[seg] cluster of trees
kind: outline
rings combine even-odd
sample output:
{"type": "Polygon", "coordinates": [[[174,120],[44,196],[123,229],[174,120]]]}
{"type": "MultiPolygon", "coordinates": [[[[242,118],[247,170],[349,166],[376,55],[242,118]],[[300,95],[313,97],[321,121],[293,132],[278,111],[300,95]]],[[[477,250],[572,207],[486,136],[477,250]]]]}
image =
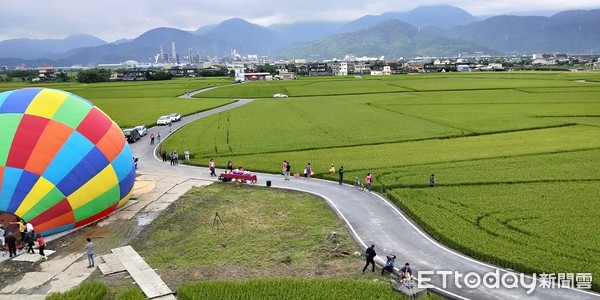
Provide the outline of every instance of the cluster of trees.
{"type": "MultiPolygon", "coordinates": [[[[12,82],[16,80],[20,80],[23,82],[31,82],[38,79],[38,70],[8,70],[1,73],[6,76],[0,76],[0,82],[12,82]]],[[[60,71],[49,77],[42,78],[40,79],[44,81],[59,82],[67,82],[71,80],[71,78],[65,71],[60,71]]]]}
{"type": "Polygon", "coordinates": [[[229,76],[233,76],[233,75],[224,65],[217,70],[211,69],[201,69],[197,72],[199,76],[206,77],[214,77],[229,76]]]}
{"type": "Polygon", "coordinates": [[[104,82],[109,81],[109,80],[111,76],[111,71],[107,69],[90,69],[86,70],[83,70],[79,72],[78,71],[77,78],[78,82],[83,83],[91,83],[104,82]]]}

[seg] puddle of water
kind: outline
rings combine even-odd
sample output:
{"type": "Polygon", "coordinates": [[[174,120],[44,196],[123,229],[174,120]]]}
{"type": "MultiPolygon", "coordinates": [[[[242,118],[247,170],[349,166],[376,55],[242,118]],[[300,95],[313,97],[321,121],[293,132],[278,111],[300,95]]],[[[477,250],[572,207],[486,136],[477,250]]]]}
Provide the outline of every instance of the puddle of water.
{"type": "Polygon", "coordinates": [[[156,212],[148,212],[150,213],[145,213],[138,216],[137,221],[137,225],[140,226],[144,226],[150,224],[158,215],[158,213],[156,212]]]}

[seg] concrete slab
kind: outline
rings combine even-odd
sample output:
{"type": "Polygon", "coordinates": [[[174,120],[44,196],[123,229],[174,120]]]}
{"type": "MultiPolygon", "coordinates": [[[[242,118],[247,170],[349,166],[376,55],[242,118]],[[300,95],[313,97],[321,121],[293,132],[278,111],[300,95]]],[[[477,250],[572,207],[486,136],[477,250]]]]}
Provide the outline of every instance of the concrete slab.
{"type": "MultiPolygon", "coordinates": [[[[86,268],[87,260],[85,264],[79,264],[75,263],[70,265],[67,269],[55,275],[50,283],[50,288],[47,292],[47,294],[58,292],[64,292],[69,290],[79,285],[93,273],[96,268],[86,268]]],[[[101,263],[102,258],[96,258],[95,264],[101,263]]]]}
{"type": "Polygon", "coordinates": [[[178,299],[172,294],[168,294],[170,295],[159,296],[161,297],[151,298],[154,300],[174,300],[178,299]]]}
{"type": "Polygon", "coordinates": [[[162,183],[165,183],[178,184],[188,179],[188,177],[186,176],[166,176],[158,180],[162,183]]]}
{"type": "Polygon", "coordinates": [[[101,264],[98,265],[99,268],[104,275],[108,275],[112,274],[126,271],[126,269],[120,261],[115,255],[111,253],[112,254],[103,255],[101,256],[105,263],[101,264]]]}
{"type": "Polygon", "coordinates": [[[116,248],[111,250],[116,258],[121,261],[121,262],[144,293],[150,299],[165,295],[172,294],[172,292],[169,288],[156,273],[143,259],[131,246],[123,246],[125,247],[116,248]]]}
{"type": "MultiPolygon", "coordinates": [[[[43,256],[39,255],[37,251],[33,254],[24,252],[11,260],[16,261],[37,262],[43,260],[44,260],[43,256]]],[[[48,257],[55,253],[57,251],[51,250],[44,250],[44,254],[48,257]]]]}

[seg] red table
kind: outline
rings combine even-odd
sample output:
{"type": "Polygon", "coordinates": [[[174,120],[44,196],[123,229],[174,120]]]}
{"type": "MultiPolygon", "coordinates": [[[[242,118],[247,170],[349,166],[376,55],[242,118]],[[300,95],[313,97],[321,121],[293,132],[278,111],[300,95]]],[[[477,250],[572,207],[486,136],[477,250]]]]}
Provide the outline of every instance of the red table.
{"type": "Polygon", "coordinates": [[[257,176],[255,175],[245,175],[241,174],[225,173],[221,173],[219,176],[219,180],[222,180],[223,178],[234,179],[240,179],[252,182],[257,182],[257,176]]]}

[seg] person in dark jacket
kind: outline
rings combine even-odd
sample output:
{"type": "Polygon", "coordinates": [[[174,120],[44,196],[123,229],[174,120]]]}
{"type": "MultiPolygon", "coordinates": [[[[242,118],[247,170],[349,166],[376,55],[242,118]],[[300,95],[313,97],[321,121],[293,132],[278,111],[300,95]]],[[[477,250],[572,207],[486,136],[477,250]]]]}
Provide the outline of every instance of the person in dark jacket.
{"type": "Polygon", "coordinates": [[[343,181],[343,177],[344,169],[342,165],[338,171],[339,175],[339,185],[342,185],[343,181]]]}
{"type": "Polygon", "coordinates": [[[25,245],[27,248],[27,253],[35,254],[33,247],[34,245],[34,238],[33,233],[29,232],[27,232],[25,236],[25,245]]]}
{"type": "Polygon", "coordinates": [[[17,256],[16,242],[17,240],[10,231],[8,233],[5,240],[5,241],[9,249],[9,257],[17,256]]]}
{"type": "Polygon", "coordinates": [[[366,251],[365,253],[366,257],[366,263],[362,271],[364,273],[367,268],[368,268],[369,264],[372,264],[372,272],[376,271],[375,270],[375,265],[374,258],[376,257],[376,253],[374,249],[375,245],[376,244],[372,244],[366,251]]]}
{"type": "Polygon", "coordinates": [[[384,275],[384,272],[387,271],[393,274],[395,261],[396,256],[394,255],[389,255],[385,257],[387,258],[387,260],[385,265],[382,271],[381,275],[384,275]]]}

